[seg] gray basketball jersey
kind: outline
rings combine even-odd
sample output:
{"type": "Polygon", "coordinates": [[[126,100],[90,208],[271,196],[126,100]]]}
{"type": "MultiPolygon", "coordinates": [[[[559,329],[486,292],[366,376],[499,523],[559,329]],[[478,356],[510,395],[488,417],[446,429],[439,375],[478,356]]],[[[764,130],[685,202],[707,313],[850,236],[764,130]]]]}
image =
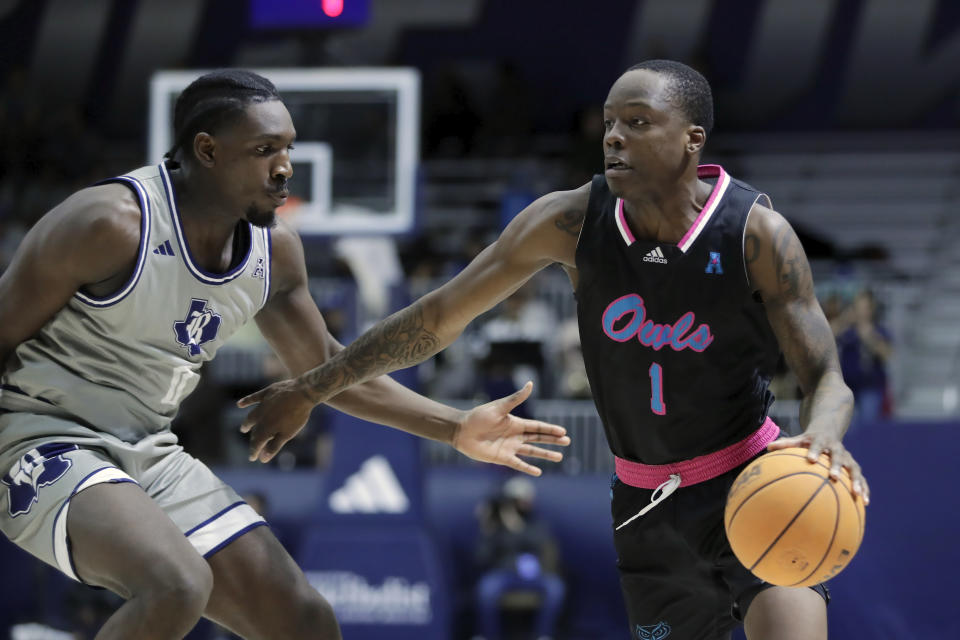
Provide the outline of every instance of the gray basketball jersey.
{"type": "Polygon", "coordinates": [[[187,246],[167,168],[163,164],[142,168],[111,180],[131,186],[139,198],[141,213],[141,237],[135,269],[127,282],[114,294],[100,299],[80,291],[35,336],[20,345],[9,358],[0,389],[0,407],[10,410],[54,414],[72,418],[131,443],[151,434],[168,428],[182,400],[198,385],[200,365],[212,358],[225,340],[252,317],[265,303],[269,295],[271,238],[269,230],[243,223],[237,232],[247,234],[247,253],[232,270],[221,274],[208,273],[195,263],[187,246]]]}

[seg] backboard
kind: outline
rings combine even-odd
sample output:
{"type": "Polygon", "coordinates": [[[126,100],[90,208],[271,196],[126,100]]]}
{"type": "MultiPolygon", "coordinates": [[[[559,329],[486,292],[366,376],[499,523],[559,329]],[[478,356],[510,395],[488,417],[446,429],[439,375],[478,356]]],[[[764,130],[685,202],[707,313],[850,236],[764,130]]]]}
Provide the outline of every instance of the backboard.
{"type": "MultiPolygon", "coordinates": [[[[299,136],[291,155],[295,177],[290,181],[291,198],[279,212],[303,234],[334,235],[361,233],[396,234],[409,232],[414,226],[415,188],[419,157],[420,79],[417,70],[402,68],[348,68],[340,69],[254,69],[275,83],[294,121],[299,136]]],[[[180,92],[205,71],[174,72],[157,72],[151,80],[150,121],[148,162],[157,163],[172,144],[173,107],[180,92]]]]}

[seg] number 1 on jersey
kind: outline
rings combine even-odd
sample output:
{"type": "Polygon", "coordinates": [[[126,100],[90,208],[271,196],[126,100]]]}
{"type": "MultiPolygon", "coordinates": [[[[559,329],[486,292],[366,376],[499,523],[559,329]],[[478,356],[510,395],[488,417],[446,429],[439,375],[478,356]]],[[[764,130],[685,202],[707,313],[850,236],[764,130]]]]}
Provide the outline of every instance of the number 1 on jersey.
{"type": "Polygon", "coordinates": [[[651,381],[651,410],[656,414],[661,415],[665,415],[665,406],[663,398],[663,392],[662,369],[658,363],[652,363],[649,369],[649,373],[651,381]]]}

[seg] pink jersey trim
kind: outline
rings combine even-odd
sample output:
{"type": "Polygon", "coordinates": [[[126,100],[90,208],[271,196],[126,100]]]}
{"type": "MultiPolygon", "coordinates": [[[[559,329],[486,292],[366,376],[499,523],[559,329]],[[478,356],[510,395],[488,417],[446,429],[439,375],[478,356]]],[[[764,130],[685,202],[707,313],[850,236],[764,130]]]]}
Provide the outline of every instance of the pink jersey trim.
{"type": "Polygon", "coordinates": [[[626,484],[637,488],[654,489],[669,479],[671,474],[679,474],[682,486],[693,485],[716,477],[746,462],[766,449],[767,445],[779,437],[780,428],[768,417],[758,430],[743,440],[718,451],[681,462],[658,465],[648,465],[615,457],[615,468],[617,477],[626,484]]]}
{"type": "Polygon", "coordinates": [[[629,246],[635,242],[635,238],[630,230],[625,217],[623,200],[618,197],[615,207],[615,215],[618,228],[625,242],[629,246]]]}
{"type": "Polygon", "coordinates": [[[699,165],[698,170],[698,178],[717,177],[717,181],[704,207],[688,231],[681,239],[677,246],[685,253],[693,243],[711,217],[718,205],[730,182],[729,176],[720,165],[699,165]]]}

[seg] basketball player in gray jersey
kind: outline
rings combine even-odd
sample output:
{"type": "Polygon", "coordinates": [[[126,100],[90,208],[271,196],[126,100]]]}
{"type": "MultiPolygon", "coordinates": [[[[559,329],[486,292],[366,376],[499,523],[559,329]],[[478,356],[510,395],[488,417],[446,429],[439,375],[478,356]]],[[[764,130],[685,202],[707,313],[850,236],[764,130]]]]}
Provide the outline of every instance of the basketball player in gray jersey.
{"type": "MultiPolygon", "coordinates": [[[[97,639],[181,639],[203,615],[250,639],[335,639],[341,636],[333,613],[253,509],[200,462],[184,452],[169,427],[181,401],[195,388],[200,367],[236,329],[252,318],[291,373],[299,376],[343,348],[329,334],[308,290],[302,246],[295,232],[275,219],[275,209],[285,201],[295,129],[272,83],[249,71],[229,70],[204,75],[182,92],[174,112],[175,145],[161,165],[143,168],[74,194],[40,220],[27,235],[0,281],[0,358],[4,363],[0,400],[0,529],[16,544],[82,582],[111,589],[128,599],[98,633],[97,639]]],[[[561,456],[534,443],[568,444],[562,427],[516,418],[508,413],[529,395],[530,387],[465,413],[433,402],[384,377],[337,396],[329,404],[350,414],[451,444],[466,455],[536,475],[540,470],[517,455],[557,461],[561,456]]]]}

